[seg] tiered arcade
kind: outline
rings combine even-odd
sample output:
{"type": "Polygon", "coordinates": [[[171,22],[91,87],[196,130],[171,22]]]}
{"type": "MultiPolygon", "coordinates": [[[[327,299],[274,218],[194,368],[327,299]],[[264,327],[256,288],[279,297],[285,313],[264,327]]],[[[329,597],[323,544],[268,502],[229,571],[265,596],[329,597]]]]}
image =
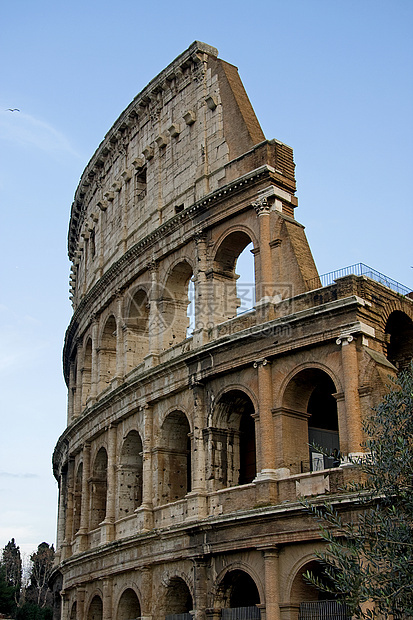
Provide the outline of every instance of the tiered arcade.
{"type": "Polygon", "coordinates": [[[413,345],[413,301],[368,277],[350,273],[322,287],[303,228],[293,217],[297,203],[292,149],[279,141],[265,139],[235,67],[219,59],[216,49],[197,41],[158,75],[132,102],[109,131],[83,173],[72,207],[68,243],[72,263],[71,292],[74,314],[67,331],[64,350],[64,370],[69,392],[67,427],[56,446],[52,462],[60,490],[56,565],[53,578],[57,604],[55,615],[63,620],[147,620],[236,618],[235,608],[247,619],[297,620],[303,602],[317,601],[318,593],[303,582],[302,573],[316,565],[315,552],[320,545],[317,527],[303,511],[298,497],[340,494],[346,511],[351,511],[351,496],[339,491],[354,474],[353,467],[341,465],[337,456],[362,452],[362,420],[385,391],[387,378],[411,358],[413,345]],[[254,263],[254,307],[241,315],[236,261],[248,246],[254,263]],[[325,458],[308,445],[323,445],[332,455],[325,458]]]}

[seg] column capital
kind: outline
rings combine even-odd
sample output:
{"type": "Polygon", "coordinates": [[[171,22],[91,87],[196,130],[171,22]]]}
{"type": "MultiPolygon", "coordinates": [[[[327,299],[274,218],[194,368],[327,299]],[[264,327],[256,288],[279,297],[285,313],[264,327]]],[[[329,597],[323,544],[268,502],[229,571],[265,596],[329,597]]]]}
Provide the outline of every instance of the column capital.
{"type": "Polygon", "coordinates": [[[258,216],[263,215],[269,214],[270,212],[270,205],[267,199],[267,197],[261,197],[252,203],[252,204],[258,216]]]}
{"type": "Polygon", "coordinates": [[[271,363],[271,361],[265,358],[264,358],[254,361],[253,366],[255,368],[262,366],[270,365],[271,363]]]}
{"type": "Polygon", "coordinates": [[[336,340],[336,344],[339,345],[346,345],[352,342],[354,339],[353,335],[349,334],[341,334],[336,340]]]}

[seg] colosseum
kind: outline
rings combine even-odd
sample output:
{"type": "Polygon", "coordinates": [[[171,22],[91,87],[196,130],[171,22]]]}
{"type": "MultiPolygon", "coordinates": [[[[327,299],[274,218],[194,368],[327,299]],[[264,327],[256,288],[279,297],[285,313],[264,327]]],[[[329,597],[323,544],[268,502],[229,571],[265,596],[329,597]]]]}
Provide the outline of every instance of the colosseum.
{"type": "Polygon", "coordinates": [[[300,497],[340,499],[344,510],[351,515],[353,497],[342,490],[355,469],[338,456],[360,454],[363,437],[362,417],[382,398],[388,380],[413,354],[413,301],[402,286],[362,264],[319,276],[301,223],[294,218],[297,205],[293,151],[286,143],[265,138],[235,67],[219,58],[217,49],[196,41],[141,91],[112,126],[86,167],[74,197],[68,235],[73,313],[64,344],[64,373],[68,388],[67,426],[54,449],[53,466],[59,489],[56,563],[53,576],[56,604],[55,617],[64,620],[220,620],[289,620],[325,618],[326,603],[302,577],[306,569],[318,570],[315,553],[322,545],[317,524],[304,511],[300,497]],[[250,286],[239,276],[241,255],[253,264],[250,286]],[[323,446],[327,457],[312,446],[323,446]]]}

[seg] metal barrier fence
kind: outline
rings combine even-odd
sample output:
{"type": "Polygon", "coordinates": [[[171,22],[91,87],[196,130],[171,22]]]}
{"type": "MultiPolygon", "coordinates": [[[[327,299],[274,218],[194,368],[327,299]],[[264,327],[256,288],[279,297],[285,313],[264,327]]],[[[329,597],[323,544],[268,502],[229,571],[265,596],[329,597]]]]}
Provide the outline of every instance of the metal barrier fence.
{"type": "Polygon", "coordinates": [[[221,609],[221,616],[222,620],[260,620],[261,616],[260,609],[255,606],[250,607],[228,608],[221,609]]]}
{"type": "Polygon", "coordinates": [[[388,277],[372,268],[362,263],[358,263],[353,265],[334,271],[322,275],[317,278],[307,281],[307,285],[311,291],[320,287],[324,287],[334,283],[335,280],[350,275],[365,276],[389,288],[402,295],[407,295],[412,292],[409,288],[388,277]]]}
{"type": "Polygon", "coordinates": [[[345,604],[335,600],[330,601],[304,602],[300,604],[299,616],[299,620],[351,620],[351,617],[345,604]]]}

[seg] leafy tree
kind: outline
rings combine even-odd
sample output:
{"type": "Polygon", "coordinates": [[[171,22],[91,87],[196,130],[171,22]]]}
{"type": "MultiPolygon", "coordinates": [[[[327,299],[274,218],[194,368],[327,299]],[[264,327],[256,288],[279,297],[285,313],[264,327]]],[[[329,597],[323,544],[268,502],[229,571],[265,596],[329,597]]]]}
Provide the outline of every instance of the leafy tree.
{"type": "Polygon", "coordinates": [[[367,439],[365,444],[366,456],[352,463],[361,471],[365,481],[362,485],[354,485],[351,490],[355,492],[359,510],[350,522],[341,516],[339,505],[324,504],[320,507],[305,501],[308,510],[319,520],[322,537],[328,542],[326,552],[317,554],[324,568],[324,580],[307,572],[307,579],[321,590],[332,593],[349,605],[350,613],[358,618],[391,618],[395,620],[413,617],[413,372],[413,365],[394,380],[394,386],[364,425],[367,439]]]}
{"type": "Polygon", "coordinates": [[[11,586],[8,582],[6,578],[6,573],[4,565],[0,563],[0,613],[5,614],[12,614],[16,607],[15,596],[16,592],[15,587],[11,586]]]}
{"type": "Polygon", "coordinates": [[[7,586],[13,589],[14,595],[14,601],[16,605],[18,604],[20,593],[22,577],[22,561],[19,547],[16,545],[14,537],[12,538],[3,549],[2,553],[1,566],[3,570],[4,579],[7,586]]]}

